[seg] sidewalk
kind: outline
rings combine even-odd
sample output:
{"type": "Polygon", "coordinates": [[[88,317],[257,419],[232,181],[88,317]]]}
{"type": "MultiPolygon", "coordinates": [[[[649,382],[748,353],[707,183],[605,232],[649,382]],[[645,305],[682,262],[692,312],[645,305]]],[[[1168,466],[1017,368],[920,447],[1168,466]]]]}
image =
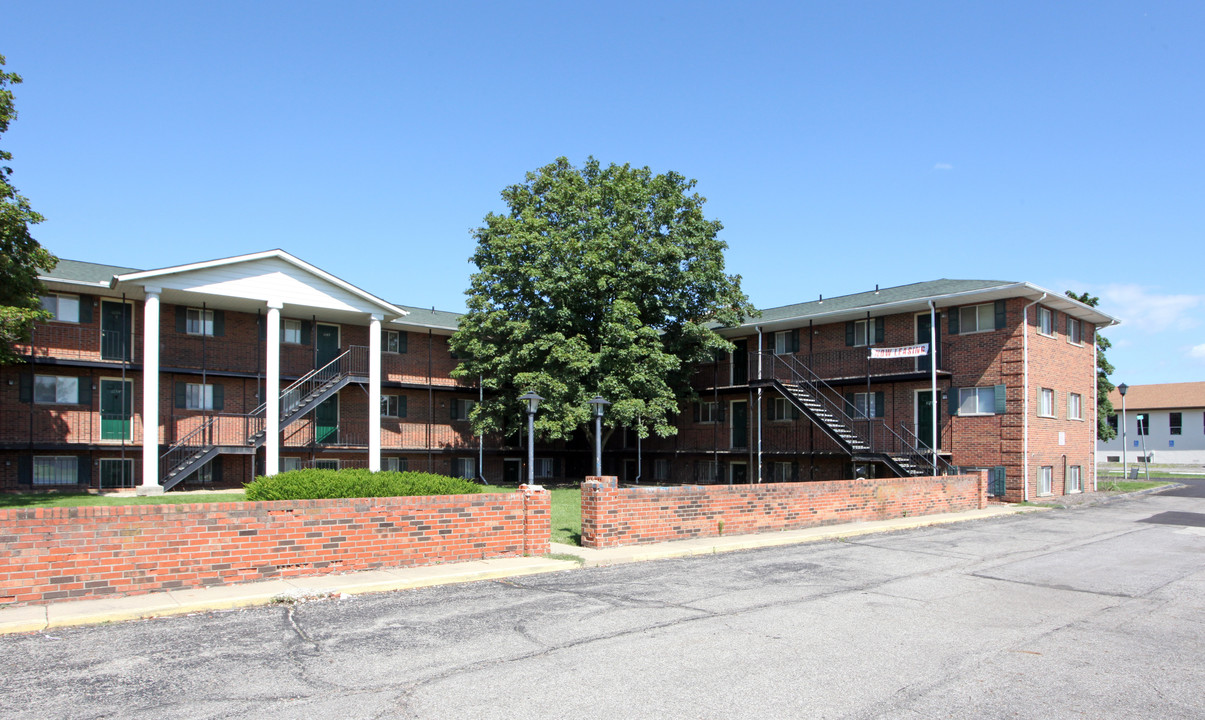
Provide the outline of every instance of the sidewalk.
{"type": "Polygon", "coordinates": [[[290,602],[303,599],[420,588],[446,584],[564,571],[579,568],[699,555],[819,541],[1002,516],[1049,508],[1023,507],[1000,504],[980,510],[879,521],[844,524],[762,534],[697,539],[605,549],[595,549],[552,543],[550,556],[509,558],[409,568],[385,569],[137,595],[125,597],[58,602],[45,605],[0,608],[0,634],[34,632],[57,627],[104,623],[290,602]]]}

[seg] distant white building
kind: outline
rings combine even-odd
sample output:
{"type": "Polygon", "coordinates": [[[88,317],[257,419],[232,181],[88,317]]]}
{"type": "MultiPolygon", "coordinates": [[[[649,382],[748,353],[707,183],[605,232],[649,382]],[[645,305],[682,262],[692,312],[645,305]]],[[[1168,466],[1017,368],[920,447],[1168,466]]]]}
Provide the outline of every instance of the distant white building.
{"type": "MultiPolygon", "coordinates": [[[[1129,386],[1125,399],[1125,443],[1127,460],[1137,463],[1148,456],[1151,463],[1170,464],[1205,464],[1205,382],[1188,382],[1129,386]]],[[[1122,411],[1122,396],[1115,389],[1109,396],[1115,411],[1109,422],[1119,433],[1112,441],[1097,441],[1097,461],[1102,462],[1121,462],[1123,445],[1121,421],[1122,411]]]]}

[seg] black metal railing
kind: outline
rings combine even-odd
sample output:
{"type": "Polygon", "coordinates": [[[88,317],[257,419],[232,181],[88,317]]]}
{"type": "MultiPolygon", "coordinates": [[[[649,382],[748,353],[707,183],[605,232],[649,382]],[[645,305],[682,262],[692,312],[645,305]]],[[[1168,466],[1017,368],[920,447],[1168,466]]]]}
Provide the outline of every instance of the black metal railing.
{"type": "Polygon", "coordinates": [[[872,418],[850,406],[837,391],[796,356],[767,353],[763,360],[763,376],[788,386],[798,386],[835,420],[830,430],[838,436],[845,430],[864,446],[865,450],[856,447],[849,437],[838,440],[851,451],[886,456],[906,471],[914,469],[919,471],[928,468],[935,470],[937,474],[949,474],[953,469],[950,464],[923,444],[913,444],[892,429],[883,418],[872,418]]]}

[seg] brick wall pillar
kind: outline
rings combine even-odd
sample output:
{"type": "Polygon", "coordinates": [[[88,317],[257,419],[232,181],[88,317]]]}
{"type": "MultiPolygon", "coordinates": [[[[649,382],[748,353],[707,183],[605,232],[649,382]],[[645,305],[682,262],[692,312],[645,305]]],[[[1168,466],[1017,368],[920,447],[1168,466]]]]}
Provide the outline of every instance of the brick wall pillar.
{"type": "Polygon", "coordinates": [[[524,555],[543,555],[550,552],[551,516],[550,493],[544,488],[538,485],[521,485],[519,489],[523,496],[524,520],[524,555]]]}
{"type": "Polygon", "coordinates": [[[582,522],[581,546],[585,547],[598,548],[618,545],[618,538],[612,533],[619,506],[618,480],[616,476],[591,476],[586,478],[582,484],[581,516],[582,522]]]}
{"type": "Polygon", "coordinates": [[[988,495],[989,471],[982,470],[977,473],[979,477],[978,488],[978,509],[985,509],[988,503],[987,499],[988,495]]]}

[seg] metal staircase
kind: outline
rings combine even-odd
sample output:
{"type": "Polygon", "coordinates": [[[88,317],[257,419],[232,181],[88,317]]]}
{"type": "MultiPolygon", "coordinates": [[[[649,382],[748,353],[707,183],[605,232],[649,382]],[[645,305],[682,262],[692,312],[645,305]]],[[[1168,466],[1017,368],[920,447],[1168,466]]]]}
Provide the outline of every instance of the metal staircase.
{"type": "MultiPolygon", "coordinates": [[[[266,403],[243,415],[222,414],[213,416],[172,445],[160,457],[160,482],[165,491],[170,489],[194,473],[219,454],[250,454],[263,445],[266,437],[266,403]]],[[[286,427],[312,411],[351,382],[368,382],[368,347],[353,346],[321,368],[311,371],[291,384],[280,392],[280,429],[286,427]]]]}
{"type": "Polygon", "coordinates": [[[769,377],[751,382],[753,386],[773,387],[856,461],[881,463],[900,477],[953,473],[953,467],[921,442],[912,443],[894,431],[881,418],[870,418],[858,413],[850,414],[844,401],[834,400],[839,394],[795,356],[768,354],[770,368],[769,377]]]}

